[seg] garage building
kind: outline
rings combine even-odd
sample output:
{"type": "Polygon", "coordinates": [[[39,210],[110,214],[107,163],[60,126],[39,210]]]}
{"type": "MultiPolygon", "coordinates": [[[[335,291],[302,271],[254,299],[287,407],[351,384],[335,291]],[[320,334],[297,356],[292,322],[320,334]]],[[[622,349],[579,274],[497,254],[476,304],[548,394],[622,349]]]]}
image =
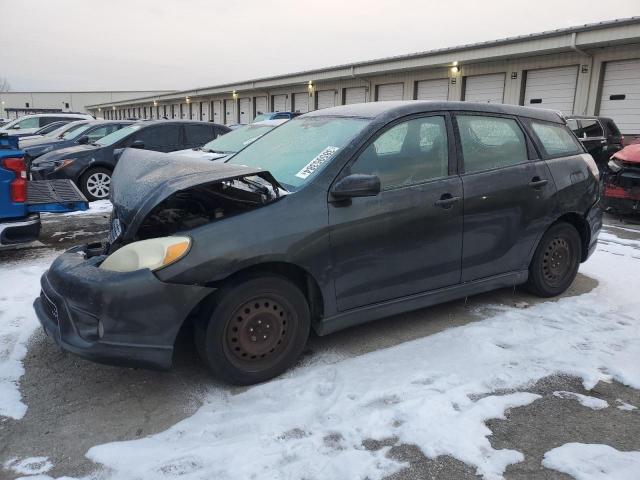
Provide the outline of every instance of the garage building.
{"type": "Polygon", "coordinates": [[[556,110],[566,115],[599,115],[612,117],[626,136],[640,136],[640,16],[516,37],[338,66],[334,67],[151,96],[146,96],[131,100],[97,104],[88,107],[93,113],[110,118],[124,118],[128,109],[156,105],[198,105],[198,108],[182,109],[181,114],[172,118],[189,118],[226,123],[249,123],[257,114],[269,111],[293,111],[304,112],[340,105],[374,101],[412,100],[466,101],[516,104],[556,110]]]}

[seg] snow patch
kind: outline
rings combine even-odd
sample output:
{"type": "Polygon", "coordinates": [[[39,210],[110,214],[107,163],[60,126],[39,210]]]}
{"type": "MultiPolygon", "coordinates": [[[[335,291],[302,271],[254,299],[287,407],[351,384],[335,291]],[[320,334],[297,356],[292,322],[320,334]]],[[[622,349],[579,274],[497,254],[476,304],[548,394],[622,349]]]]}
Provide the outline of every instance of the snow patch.
{"type": "Polygon", "coordinates": [[[60,214],[54,214],[57,215],[69,216],[88,215],[103,214],[107,214],[111,212],[113,206],[109,200],[98,200],[89,203],[89,209],[82,211],[77,211],[60,214]]]}
{"type": "Polygon", "coordinates": [[[625,402],[620,399],[616,399],[616,403],[618,404],[616,408],[617,408],[624,411],[629,411],[636,410],[638,407],[635,406],[625,402]]]}
{"type": "Polygon", "coordinates": [[[17,419],[22,418],[26,412],[27,407],[21,400],[21,395],[18,388],[19,379],[24,373],[22,362],[27,352],[26,345],[31,335],[40,326],[32,307],[33,300],[39,295],[40,287],[39,279],[42,274],[49,266],[55,256],[50,250],[45,250],[36,258],[18,263],[12,262],[3,262],[0,272],[0,285],[12,287],[0,290],[0,415],[17,419]]]}
{"type": "Polygon", "coordinates": [[[543,466],[572,476],[577,480],[637,480],[640,472],[640,452],[621,452],[607,445],[594,444],[568,443],[546,452],[542,462],[543,466]]]}
{"type": "Polygon", "coordinates": [[[17,473],[25,475],[37,475],[46,473],[54,466],[48,459],[48,457],[31,457],[21,460],[15,458],[8,461],[3,465],[5,469],[10,469],[17,473]]]}
{"type": "Polygon", "coordinates": [[[556,391],[552,393],[555,396],[564,399],[573,399],[578,401],[582,405],[586,407],[594,410],[598,410],[606,408],[609,406],[608,402],[604,400],[598,398],[577,393],[573,392],[565,391],[556,391]]]}

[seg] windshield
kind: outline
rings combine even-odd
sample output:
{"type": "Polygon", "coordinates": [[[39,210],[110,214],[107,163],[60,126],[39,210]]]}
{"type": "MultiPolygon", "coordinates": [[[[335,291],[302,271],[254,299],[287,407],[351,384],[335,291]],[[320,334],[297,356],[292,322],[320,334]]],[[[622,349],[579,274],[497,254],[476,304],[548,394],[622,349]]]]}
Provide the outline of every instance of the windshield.
{"type": "Polygon", "coordinates": [[[276,125],[247,125],[217,138],[201,147],[205,151],[217,153],[235,153],[256,140],[269,131],[273,129],[276,125]]]}
{"type": "Polygon", "coordinates": [[[284,124],[279,128],[250,145],[228,160],[229,163],[261,168],[268,171],[288,190],[295,191],[324,168],[331,158],[367,125],[370,121],[366,119],[329,117],[300,117],[284,124]]]}
{"type": "Polygon", "coordinates": [[[74,125],[73,127],[65,131],[62,136],[63,139],[67,140],[76,138],[86,131],[93,127],[93,123],[86,123],[84,124],[74,125]]]}
{"type": "Polygon", "coordinates": [[[89,124],[84,123],[80,124],[74,125],[62,133],[62,138],[65,140],[73,139],[78,135],[90,128],[93,125],[89,124]]]}
{"type": "Polygon", "coordinates": [[[100,146],[108,146],[112,145],[136,131],[140,129],[143,126],[134,124],[127,126],[108,135],[93,143],[100,146]]]}
{"type": "Polygon", "coordinates": [[[259,114],[254,118],[253,123],[270,119],[271,115],[272,114],[259,114]]]}
{"type": "Polygon", "coordinates": [[[87,121],[75,122],[68,123],[62,126],[46,135],[48,137],[54,138],[57,137],[62,138],[63,134],[67,132],[72,131],[84,125],[86,125],[87,121]]]}

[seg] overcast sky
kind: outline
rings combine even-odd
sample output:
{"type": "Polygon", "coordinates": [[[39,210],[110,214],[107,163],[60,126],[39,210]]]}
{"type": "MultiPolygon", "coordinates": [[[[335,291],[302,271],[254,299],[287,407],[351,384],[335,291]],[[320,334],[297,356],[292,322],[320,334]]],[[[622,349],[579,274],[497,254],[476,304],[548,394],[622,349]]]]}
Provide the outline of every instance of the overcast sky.
{"type": "Polygon", "coordinates": [[[631,16],[640,15],[640,0],[539,0],[526,2],[515,0],[324,0],[320,1],[282,0],[0,0],[0,77],[8,78],[12,90],[114,90],[185,89],[427,50],[631,16]]]}

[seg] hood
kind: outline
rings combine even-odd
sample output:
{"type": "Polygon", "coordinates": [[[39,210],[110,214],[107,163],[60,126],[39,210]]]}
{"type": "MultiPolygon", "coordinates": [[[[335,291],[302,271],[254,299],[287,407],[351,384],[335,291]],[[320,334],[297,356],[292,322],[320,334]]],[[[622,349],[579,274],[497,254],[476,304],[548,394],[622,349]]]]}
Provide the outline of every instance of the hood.
{"type": "Polygon", "coordinates": [[[178,155],[184,157],[195,159],[210,160],[219,160],[227,157],[231,155],[231,153],[219,153],[209,152],[199,149],[188,149],[184,150],[175,151],[168,154],[171,155],[178,155]]]}
{"type": "Polygon", "coordinates": [[[68,158],[78,158],[87,155],[100,149],[101,147],[93,145],[75,145],[73,146],[53,151],[45,154],[33,161],[34,165],[47,163],[68,158]]]}
{"type": "Polygon", "coordinates": [[[621,150],[613,154],[613,158],[626,162],[640,164],[640,144],[633,144],[625,147],[621,150]]]}
{"type": "Polygon", "coordinates": [[[280,195],[282,189],[268,171],[221,162],[210,162],[157,152],[135,149],[125,149],[113,173],[111,184],[111,198],[115,216],[126,230],[125,239],[131,238],[149,213],[162,202],[178,192],[199,186],[237,179],[244,177],[259,176],[272,186],[271,191],[275,197],[280,195]]]}

